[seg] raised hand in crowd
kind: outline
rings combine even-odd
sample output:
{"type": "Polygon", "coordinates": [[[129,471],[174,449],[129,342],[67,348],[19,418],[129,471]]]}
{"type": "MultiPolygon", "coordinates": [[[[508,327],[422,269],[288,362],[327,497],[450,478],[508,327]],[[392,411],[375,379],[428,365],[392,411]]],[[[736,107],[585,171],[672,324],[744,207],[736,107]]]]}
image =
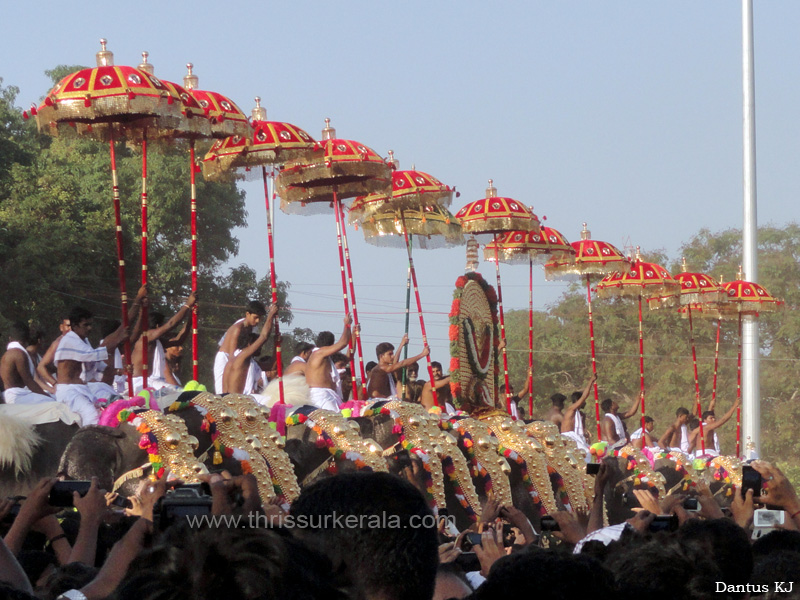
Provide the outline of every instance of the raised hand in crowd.
{"type": "Polygon", "coordinates": [[[506,555],[503,543],[503,535],[502,526],[493,524],[484,525],[481,535],[481,544],[473,546],[473,549],[479,559],[481,566],[480,572],[483,577],[487,577],[492,566],[499,559],[506,555]]]}

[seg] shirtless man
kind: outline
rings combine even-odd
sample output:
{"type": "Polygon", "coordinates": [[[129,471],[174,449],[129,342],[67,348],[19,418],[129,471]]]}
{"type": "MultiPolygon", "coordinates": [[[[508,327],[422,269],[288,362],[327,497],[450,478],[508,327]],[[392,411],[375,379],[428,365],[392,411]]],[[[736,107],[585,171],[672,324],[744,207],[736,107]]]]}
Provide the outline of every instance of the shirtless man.
{"type": "Polygon", "coordinates": [[[574,392],[571,399],[572,401],[563,416],[560,427],[560,430],[563,435],[575,441],[579,448],[589,452],[589,442],[588,433],[586,430],[584,417],[581,410],[585,405],[591,390],[597,378],[597,374],[592,374],[585,388],[580,392],[574,392]]]}
{"type": "MultiPolygon", "coordinates": [[[[435,388],[437,392],[437,401],[443,412],[450,414],[455,411],[452,402],[452,395],[450,389],[450,376],[444,376],[441,362],[433,361],[431,365],[435,383],[435,388]]],[[[430,382],[425,382],[422,387],[422,391],[420,397],[420,402],[427,410],[434,406],[430,382]]]]}
{"type": "Polygon", "coordinates": [[[215,356],[214,367],[214,371],[215,393],[222,394],[223,375],[225,366],[228,360],[232,357],[236,347],[237,340],[242,329],[246,328],[250,331],[259,324],[266,314],[266,308],[263,303],[256,301],[250,301],[245,309],[245,314],[244,318],[238,320],[232,325],[228,329],[219,342],[219,350],[215,356]]]}
{"type": "Polygon", "coordinates": [[[563,411],[567,398],[564,394],[558,393],[554,393],[550,398],[552,406],[548,411],[545,419],[550,421],[558,426],[560,431],[561,424],[563,420],[563,411]]]}
{"type": "MultiPolygon", "coordinates": [[[[194,291],[186,300],[177,313],[171,317],[168,321],[164,322],[164,315],[157,312],[151,312],[148,316],[148,329],[146,333],[148,346],[148,387],[155,389],[160,389],[168,385],[165,375],[165,366],[166,358],[164,350],[164,344],[160,339],[173,329],[191,313],[192,308],[196,303],[196,296],[194,291]]],[[[143,348],[144,334],[137,339],[132,352],[132,358],[134,381],[134,394],[143,388],[143,348]]]]}
{"type": "Polygon", "coordinates": [[[54,355],[59,343],[65,334],[70,331],[70,322],[68,317],[63,317],[59,324],[59,336],[52,342],[36,367],[37,373],[43,382],[50,385],[55,389],[56,380],[53,375],[56,371],[54,363],[54,355]]]}
{"type": "Polygon", "coordinates": [[[404,335],[395,355],[395,348],[391,343],[383,342],[376,347],[376,354],[379,362],[370,373],[367,390],[368,398],[387,398],[397,396],[396,384],[393,373],[412,364],[429,355],[430,350],[427,345],[420,354],[402,361],[398,360],[400,351],[408,342],[408,336],[404,335]]]}
{"type": "Polygon", "coordinates": [[[297,353],[284,373],[285,376],[295,373],[299,373],[305,375],[306,364],[314,348],[312,344],[305,342],[301,342],[297,347],[297,353]]]}
{"type": "MultiPolygon", "coordinates": [[[[121,349],[127,339],[122,338],[116,346],[106,346],[109,356],[107,367],[103,373],[100,381],[112,387],[117,394],[124,394],[127,387],[127,373],[125,369],[125,363],[121,349]]],[[[127,341],[131,344],[131,349],[142,330],[142,314],[141,307],[148,304],[146,286],[141,286],[129,310],[129,322],[134,324],[127,341]]],[[[112,321],[105,324],[102,329],[102,337],[100,345],[105,345],[105,340],[110,336],[121,326],[120,321],[112,321]]]]}
{"type": "Polygon", "coordinates": [[[623,414],[618,414],[619,406],[613,399],[606,399],[601,404],[601,408],[604,413],[601,429],[603,435],[603,439],[608,442],[612,449],[620,448],[627,444],[629,437],[624,421],[636,414],[639,409],[639,399],[637,398],[629,410],[623,414]]]}
{"type": "Polygon", "coordinates": [[[685,407],[681,407],[676,410],[676,419],[658,440],[658,445],[667,450],[671,448],[678,449],[683,452],[689,453],[689,439],[688,424],[690,420],[690,412],[685,407]]]}
{"type": "Polygon", "coordinates": [[[246,329],[242,327],[237,342],[237,351],[234,352],[234,356],[228,360],[223,373],[223,393],[251,394],[255,392],[255,387],[260,379],[261,369],[253,358],[260,350],[268,338],[272,330],[274,318],[279,308],[274,304],[269,307],[266,320],[259,334],[255,336],[246,329]]]}
{"type": "Polygon", "coordinates": [[[655,424],[654,419],[651,417],[646,415],[644,419],[645,423],[644,434],[641,427],[640,427],[631,434],[631,441],[635,448],[640,449],[644,447],[657,447],[657,444],[652,436],[655,424]],[[644,437],[644,443],[642,440],[644,437]]]}
{"type": "MultiPolygon", "coordinates": [[[[63,335],[55,352],[54,358],[57,370],[56,400],[66,404],[69,408],[80,415],[84,426],[98,423],[98,414],[95,404],[101,398],[94,395],[85,381],[96,381],[96,377],[106,366],[104,362],[108,357],[106,345],[93,349],[87,339],[93,325],[91,311],[76,306],[70,313],[71,330],[63,335]]],[[[117,345],[129,332],[121,328],[106,339],[105,343],[110,346],[117,345]]]]}
{"type": "Polygon", "coordinates": [[[707,456],[720,456],[720,447],[718,435],[716,430],[730,420],[736,410],[740,405],[740,401],[738,398],[728,411],[719,419],[717,419],[713,410],[708,410],[702,413],[703,424],[703,431],[705,443],[705,453],[703,453],[700,437],[700,427],[691,432],[689,442],[689,452],[695,452],[696,457],[707,456]]]}
{"type": "MultiPolygon", "coordinates": [[[[527,378],[519,393],[515,393],[513,385],[509,382],[508,398],[510,402],[511,415],[515,418],[520,418],[520,404],[527,398],[527,394],[531,384],[532,376],[532,371],[529,370],[527,378]]],[[[499,397],[505,404],[506,398],[506,392],[505,385],[501,385],[499,389],[499,397]]]]}
{"type": "Polygon", "coordinates": [[[164,377],[168,384],[177,387],[183,386],[178,376],[181,362],[184,352],[184,343],[188,336],[190,328],[190,319],[187,319],[178,334],[172,338],[164,345],[165,357],[165,364],[164,377]]]}
{"type": "Polygon", "coordinates": [[[337,390],[338,372],[332,362],[330,357],[348,346],[351,338],[351,330],[352,318],[349,314],[345,317],[343,332],[339,340],[334,343],[334,338],[332,332],[322,331],[317,338],[317,346],[312,352],[306,364],[305,374],[307,383],[310,389],[310,403],[319,408],[338,412],[342,399],[341,392],[337,390]]]}
{"type": "Polygon", "coordinates": [[[5,389],[4,400],[6,404],[30,404],[53,401],[52,397],[35,381],[35,369],[33,360],[26,348],[29,342],[30,330],[24,322],[17,322],[11,325],[9,336],[9,343],[6,351],[0,360],[0,375],[5,389]]]}

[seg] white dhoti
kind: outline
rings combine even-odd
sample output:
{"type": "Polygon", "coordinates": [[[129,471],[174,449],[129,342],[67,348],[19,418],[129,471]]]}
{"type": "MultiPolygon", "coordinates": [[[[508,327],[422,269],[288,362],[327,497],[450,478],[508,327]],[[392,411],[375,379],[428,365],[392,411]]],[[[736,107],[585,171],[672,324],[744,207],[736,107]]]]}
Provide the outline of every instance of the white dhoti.
{"type": "Polygon", "coordinates": [[[8,404],[33,404],[43,402],[52,402],[53,400],[52,396],[40,394],[33,392],[26,387],[18,387],[14,388],[5,389],[4,396],[5,402],[8,404]]]}
{"type": "Polygon", "coordinates": [[[340,412],[341,397],[337,395],[336,391],[329,388],[310,387],[310,403],[318,408],[335,412],[340,412]]]}
{"type": "MultiPolygon", "coordinates": [[[[173,386],[164,379],[155,377],[148,377],[148,388],[152,388],[154,390],[159,390],[168,386],[175,388],[177,386],[173,386]]],[[[143,377],[139,376],[137,377],[133,377],[133,386],[134,394],[136,394],[143,389],[143,377]]]]}
{"type": "Polygon", "coordinates": [[[87,385],[96,403],[98,400],[108,400],[114,396],[119,395],[110,384],[102,382],[95,381],[93,382],[88,382],[87,385]]]}
{"type": "Polygon", "coordinates": [[[223,393],[223,375],[226,364],[227,365],[229,358],[227,353],[219,351],[215,357],[213,370],[214,376],[215,393],[218,395],[223,393]]]}
{"type": "Polygon", "coordinates": [[[95,398],[87,385],[83,384],[57,384],[56,389],[56,400],[65,404],[74,412],[80,415],[82,426],[97,424],[99,419],[98,411],[95,405],[95,398]]]}

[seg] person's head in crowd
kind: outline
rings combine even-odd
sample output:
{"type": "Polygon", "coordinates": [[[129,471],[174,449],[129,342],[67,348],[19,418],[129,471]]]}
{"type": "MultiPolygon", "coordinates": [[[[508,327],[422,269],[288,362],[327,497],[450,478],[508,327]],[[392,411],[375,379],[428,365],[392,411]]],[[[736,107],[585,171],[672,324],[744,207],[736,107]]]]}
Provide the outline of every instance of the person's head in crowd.
{"type": "Polygon", "coordinates": [[[752,547],[753,559],[757,561],[774,553],[787,551],[800,553],[800,531],[793,531],[780,529],[776,529],[754,541],[752,547]]]}
{"type": "Polygon", "coordinates": [[[618,404],[611,398],[607,398],[601,402],[601,408],[604,413],[615,413],[618,408],[618,404]]]}
{"type": "Polygon", "coordinates": [[[435,380],[439,380],[439,379],[443,378],[443,368],[441,363],[437,361],[432,361],[431,366],[432,373],[435,380]]]}
{"type": "Polygon", "coordinates": [[[470,595],[473,591],[467,580],[463,570],[459,566],[451,562],[447,562],[439,565],[436,575],[436,579],[433,600],[450,600],[455,599],[460,600],[470,595]]]}
{"type": "Polygon", "coordinates": [[[681,407],[676,410],[676,417],[680,425],[685,425],[689,423],[691,419],[691,413],[685,407],[681,407]]]}
{"type": "Polygon", "coordinates": [[[120,327],[120,320],[108,319],[103,319],[101,322],[101,330],[100,328],[101,339],[104,339],[109,336],[120,327]]]}
{"type": "Polygon", "coordinates": [[[372,370],[378,364],[374,361],[370,361],[366,363],[365,368],[366,375],[369,376],[369,375],[372,370]]]}
{"type": "Polygon", "coordinates": [[[256,359],[259,366],[267,375],[268,379],[271,380],[277,377],[277,363],[274,357],[268,355],[264,355],[256,359]]]}
{"type": "Polygon", "coordinates": [[[407,367],[407,371],[408,381],[413,383],[413,382],[417,381],[419,374],[419,365],[416,361],[407,367]]]}
{"type": "Polygon", "coordinates": [[[715,519],[709,520],[689,519],[678,531],[678,540],[682,546],[694,546],[700,554],[710,557],[721,573],[723,581],[730,585],[744,585],[748,582],[753,566],[753,559],[750,542],[747,533],[733,521],[726,519],[715,519]]]}
{"type": "Polygon", "coordinates": [[[566,554],[552,550],[532,549],[500,558],[494,563],[485,582],[479,587],[471,598],[478,600],[489,600],[534,598],[538,600],[568,600],[577,599],[610,600],[614,597],[612,576],[595,560],[587,556],[566,554]]]}
{"type": "Polygon", "coordinates": [[[554,393],[550,398],[552,406],[560,410],[563,410],[565,405],[566,399],[567,399],[565,395],[560,393],[554,393]]]}
{"type": "Polygon", "coordinates": [[[17,342],[26,347],[29,343],[30,337],[30,329],[28,325],[21,321],[17,321],[12,323],[8,331],[8,339],[13,342],[17,342]]]}
{"type": "Polygon", "coordinates": [[[645,425],[645,430],[650,433],[654,430],[655,426],[655,422],[653,417],[645,415],[644,419],[645,425]]]}
{"type": "Polygon", "coordinates": [[[633,540],[609,553],[604,565],[612,572],[618,591],[618,597],[624,599],[645,598],[649,600],[690,600],[709,599],[715,597],[716,581],[722,581],[720,571],[708,555],[702,553],[692,546],[681,546],[672,535],[659,535],[647,540],[633,540]]]}
{"type": "Polygon", "coordinates": [[[752,587],[759,586],[759,590],[768,591],[763,595],[754,592],[751,598],[783,598],[792,599],[798,597],[798,585],[800,585],[800,552],[792,551],[779,551],[771,553],[768,557],[761,557],[756,560],[752,574],[749,581],[752,587]],[[781,587],[788,592],[789,582],[793,582],[792,593],[782,594],[776,593],[776,582],[787,582],[781,587]]]}
{"type": "Polygon", "coordinates": [[[297,344],[295,351],[296,356],[301,357],[304,361],[308,361],[312,352],[314,348],[313,344],[306,342],[301,342],[297,344]]]}
{"type": "Polygon", "coordinates": [[[304,489],[291,507],[291,515],[296,519],[308,519],[311,527],[294,529],[295,536],[332,559],[334,569],[343,565],[366,600],[393,600],[428,599],[433,595],[438,559],[438,544],[436,522],[423,496],[408,482],[387,473],[347,473],[319,481],[304,489]],[[351,527],[332,521],[337,515],[346,522],[348,516],[360,517],[360,526],[351,527]]]}
{"type": "Polygon", "coordinates": [[[262,319],[266,316],[267,312],[265,305],[259,301],[254,300],[249,302],[245,308],[245,319],[244,317],[245,326],[250,327],[254,327],[259,324],[262,319]]]}
{"type": "Polygon", "coordinates": [[[346,600],[350,597],[341,577],[331,571],[329,561],[322,555],[304,546],[283,532],[260,528],[214,528],[199,530],[178,526],[150,550],[143,552],[132,564],[124,580],[118,587],[114,599],[119,600],[216,600],[223,599],[262,600],[313,600],[319,598],[330,600],[346,600]]]}
{"type": "Polygon", "coordinates": [[[78,562],[73,562],[59,567],[50,573],[38,591],[39,597],[43,600],[55,600],[58,596],[71,589],[80,589],[94,579],[98,572],[98,568],[78,562]]]}
{"type": "Polygon", "coordinates": [[[166,316],[162,313],[157,311],[153,311],[148,313],[148,329],[155,329],[162,326],[166,320],[166,316]]]}
{"type": "Polygon", "coordinates": [[[333,333],[329,331],[321,331],[317,336],[315,343],[316,343],[316,347],[321,348],[335,344],[335,337],[333,333]]]}

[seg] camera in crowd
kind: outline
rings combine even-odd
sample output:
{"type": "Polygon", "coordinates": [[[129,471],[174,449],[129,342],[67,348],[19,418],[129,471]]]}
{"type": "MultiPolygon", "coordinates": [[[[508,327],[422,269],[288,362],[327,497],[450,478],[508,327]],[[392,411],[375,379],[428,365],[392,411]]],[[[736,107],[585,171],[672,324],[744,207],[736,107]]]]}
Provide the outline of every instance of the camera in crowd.
{"type": "Polygon", "coordinates": [[[154,521],[159,529],[163,531],[178,521],[192,517],[200,517],[211,514],[212,500],[210,486],[206,483],[182,485],[166,492],[166,495],[159,499],[154,508],[154,521]]]}

